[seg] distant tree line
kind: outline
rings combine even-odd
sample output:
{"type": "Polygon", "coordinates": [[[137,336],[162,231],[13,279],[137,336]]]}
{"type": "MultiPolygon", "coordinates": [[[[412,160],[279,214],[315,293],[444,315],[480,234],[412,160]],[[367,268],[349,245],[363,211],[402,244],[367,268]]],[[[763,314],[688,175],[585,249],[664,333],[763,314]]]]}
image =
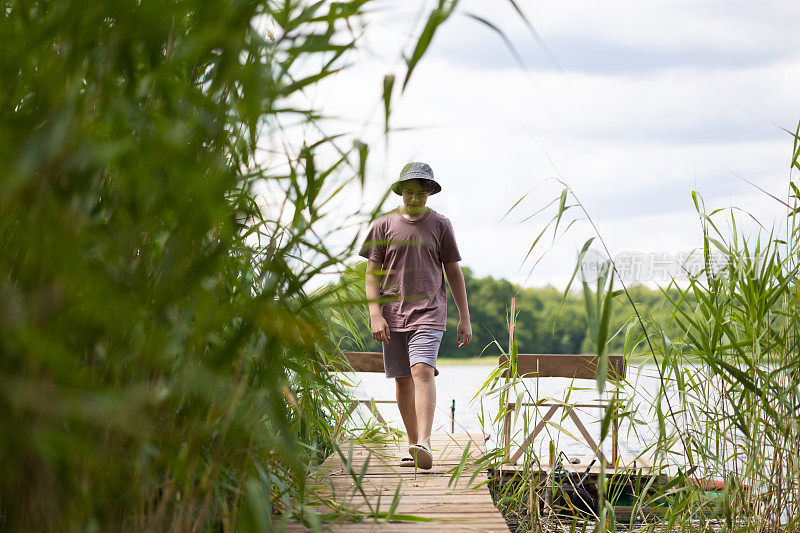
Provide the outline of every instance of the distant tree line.
{"type": "MultiPolygon", "coordinates": [[[[565,295],[563,291],[551,286],[536,288],[523,288],[506,280],[490,277],[476,278],[469,267],[462,267],[466,283],[473,331],[473,343],[466,348],[458,349],[455,331],[458,321],[458,311],[448,289],[448,329],[441,346],[440,357],[456,357],[495,356],[508,347],[510,304],[516,296],[516,337],[520,353],[593,353],[596,349],[589,338],[587,318],[582,291],[572,290],[565,295]]],[[[339,282],[338,296],[341,300],[341,315],[331,326],[342,350],[380,351],[380,346],[370,335],[363,283],[365,263],[351,264],[339,282]]],[[[628,352],[640,353],[645,349],[640,346],[633,348],[633,342],[642,330],[633,320],[633,310],[626,296],[619,295],[612,310],[611,332],[619,332],[608,342],[607,353],[624,353],[627,338],[630,345],[628,352]]],[[[647,323],[652,319],[661,324],[670,324],[670,309],[663,291],[638,285],[628,287],[628,292],[647,323]]],[[[668,294],[677,297],[677,289],[668,294]]],[[[666,331],[675,329],[673,323],[666,331]]],[[[576,281],[575,289],[581,288],[576,281]]]]}

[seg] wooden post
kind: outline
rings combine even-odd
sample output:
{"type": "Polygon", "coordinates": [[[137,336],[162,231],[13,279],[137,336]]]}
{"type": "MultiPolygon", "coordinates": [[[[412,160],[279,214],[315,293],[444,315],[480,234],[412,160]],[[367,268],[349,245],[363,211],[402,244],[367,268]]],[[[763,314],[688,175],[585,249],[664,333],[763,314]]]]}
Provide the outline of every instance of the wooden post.
{"type": "MultiPolygon", "coordinates": [[[[504,462],[507,463],[510,455],[511,417],[511,413],[516,407],[515,403],[508,402],[506,405],[506,414],[504,418],[503,438],[504,450],[504,462]]],[[[512,365],[512,353],[513,349],[515,326],[515,307],[516,297],[512,297],[509,321],[509,345],[507,355],[508,355],[509,365],[512,365]]],[[[516,377],[513,366],[512,366],[511,371],[506,374],[506,385],[508,385],[509,380],[516,377]]],[[[508,396],[508,388],[506,388],[502,394],[508,396]]]]}
{"type": "Polygon", "coordinates": [[[508,463],[510,453],[511,419],[511,412],[515,410],[517,404],[513,403],[508,403],[506,406],[506,413],[504,419],[503,437],[504,455],[504,463],[508,463]]]}

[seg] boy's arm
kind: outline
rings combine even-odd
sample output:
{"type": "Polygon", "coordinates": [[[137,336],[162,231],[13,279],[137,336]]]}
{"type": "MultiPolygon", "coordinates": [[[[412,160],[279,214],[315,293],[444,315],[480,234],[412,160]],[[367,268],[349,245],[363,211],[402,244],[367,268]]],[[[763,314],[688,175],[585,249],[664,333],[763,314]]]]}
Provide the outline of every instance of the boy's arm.
{"type": "Polygon", "coordinates": [[[468,345],[472,339],[472,332],[465,283],[462,271],[458,262],[444,263],[444,268],[448,283],[458,309],[460,317],[457,330],[457,336],[458,346],[461,347],[468,345]]]}
{"type": "Polygon", "coordinates": [[[380,293],[379,288],[379,281],[376,272],[380,269],[380,265],[374,261],[368,260],[366,271],[365,280],[366,295],[368,300],[370,319],[370,327],[373,338],[378,341],[388,344],[390,337],[389,327],[381,312],[379,302],[380,293]]]}

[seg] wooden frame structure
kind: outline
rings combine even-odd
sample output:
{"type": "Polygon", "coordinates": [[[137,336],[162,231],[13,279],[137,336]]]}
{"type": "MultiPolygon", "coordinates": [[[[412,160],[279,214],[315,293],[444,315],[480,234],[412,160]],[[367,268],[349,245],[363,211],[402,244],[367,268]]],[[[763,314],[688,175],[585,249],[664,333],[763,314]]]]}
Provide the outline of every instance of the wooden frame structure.
{"type": "MultiPolygon", "coordinates": [[[[607,408],[609,403],[615,406],[619,404],[618,391],[615,390],[612,400],[601,400],[591,403],[580,403],[574,404],[554,401],[539,403],[525,403],[507,402],[502,438],[505,451],[505,463],[515,465],[524,452],[532,443],[559,409],[565,410],[577,427],[586,442],[603,465],[608,467],[609,463],[576,412],[576,408],[607,408]],[[513,455],[510,452],[512,413],[520,407],[548,407],[549,409],[513,455]]],[[[539,378],[558,377],[574,379],[596,379],[600,360],[599,356],[583,354],[578,355],[566,354],[517,354],[516,378],[539,378]]],[[[618,379],[625,375],[625,365],[623,357],[619,355],[608,355],[607,375],[611,379],[618,379]]],[[[618,423],[615,416],[612,420],[612,464],[616,464],[619,455],[618,448],[618,423]]],[[[504,366],[509,360],[505,354],[500,356],[499,364],[504,366]]],[[[511,377],[511,372],[507,369],[502,373],[503,377],[511,377]]]]}
{"type": "MultiPolygon", "coordinates": [[[[383,357],[381,352],[355,352],[343,351],[344,364],[334,364],[333,370],[343,372],[355,371],[358,372],[367,372],[384,373],[383,357]]],[[[355,399],[351,399],[342,415],[339,419],[335,428],[334,434],[338,434],[339,430],[346,419],[352,414],[359,404],[365,404],[377,421],[388,430],[388,425],[378,409],[376,404],[387,404],[396,403],[396,400],[355,399]]]]}

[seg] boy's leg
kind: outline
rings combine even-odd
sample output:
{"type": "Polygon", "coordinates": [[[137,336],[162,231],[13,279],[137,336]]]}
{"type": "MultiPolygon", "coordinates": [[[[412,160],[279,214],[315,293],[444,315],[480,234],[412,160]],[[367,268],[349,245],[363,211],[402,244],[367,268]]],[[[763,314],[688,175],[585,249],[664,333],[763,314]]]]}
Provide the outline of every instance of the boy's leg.
{"type": "Polygon", "coordinates": [[[436,406],[436,398],[435,377],[438,373],[436,362],[443,332],[435,330],[421,329],[410,333],[408,341],[408,351],[415,391],[415,407],[417,418],[417,443],[425,443],[430,449],[430,438],[436,406]]]}
{"type": "Polygon", "coordinates": [[[414,444],[418,443],[418,419],[415,407],[415,382],[413,377],[409,377],[395,378],[396,386],[396,394],[397,404],[407,432],[409,444],[414,444]]]}
{"type": "Polygon", "coordinates": [[[434,373],[436,369],[425,363],[416,363],[411,369],[413,379],[412,384],[414,391],[414,403],[416,415],[416,422],[417,438],[413,442],[409,432],[409,442],[413,444],[418,443],[425,443],[430,449],[430,439],[436,404],[436,391],[434,373]]]}
{"type": "Polygon", "coordinates": [[[417,417],[415,407],[415,392],[414,381],[410,371],[408,348],[408,332],[392,331],[389,342],[382,345],[385,372],[386,378],[395,378],[397,405],[404,423],[410,444],[416,444],[418,437],[417,417]]]}

